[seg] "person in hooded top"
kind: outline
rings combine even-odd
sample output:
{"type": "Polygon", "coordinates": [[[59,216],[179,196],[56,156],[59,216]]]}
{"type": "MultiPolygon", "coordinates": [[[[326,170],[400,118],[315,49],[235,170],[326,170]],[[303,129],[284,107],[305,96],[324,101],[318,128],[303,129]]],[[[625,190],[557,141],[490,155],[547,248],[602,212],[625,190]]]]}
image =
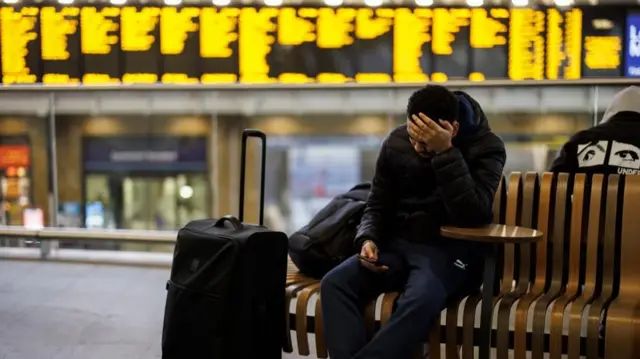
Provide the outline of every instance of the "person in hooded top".
{"type": "Polygon", "coordinates": [[[378,158],[370,192],[355,242],[360,254],[348,259],[325,275],[321,282],[322,311],[326,346],[332,359],[383,359],[408,358],[426,337],[430,326],[450,300],[477,290],[481,283],[484,246],[477,243],[446,239],[440,236],[439,229],[444,225],[471,227],[491,223],[493,198],[499,184],[506,157],[505,147],[501,139],[493,133],[479,104],[465,92],[452,92],[443,86],[429,85],[412,94],[407,107],[407,123],[392,130],[383,142],[378,158]],[[381,293],[392,290],[402,290],[391,319],[371,340],[367,341],[363,312],[366,303],[381,293]]]}
{"type": "Polygon", "coordinates": [[[568,142],[564,145],[550,167],[551,172],[602,174],[640,174],[640,87],[630,86],[616,94],[597,126],[581,131],[572,136],[568,142]]]}

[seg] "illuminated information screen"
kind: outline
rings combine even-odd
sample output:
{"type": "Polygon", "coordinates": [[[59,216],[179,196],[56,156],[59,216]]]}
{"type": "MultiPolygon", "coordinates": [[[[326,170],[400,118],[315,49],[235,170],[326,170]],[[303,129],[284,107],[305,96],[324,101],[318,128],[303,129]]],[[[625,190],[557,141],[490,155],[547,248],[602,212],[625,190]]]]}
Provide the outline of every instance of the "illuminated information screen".
{"type": "Polygon", "coordinates": [[[440,8],[434,10],[433,14],[432,33],[432,49],[433,57],[432,80],[437,81],[445,81],[451,79],[467,79],[470,72],[470,49],[469,45],[470,33],[471,9],[464,8],[456,9],[446,9],[440,8]]]}
{"type": "Polygon", "coordinates": [[[45,84],[79,84],[81,80],[80,31],[80,7],[62,7],[58,8],[51,6],[47,6],[40,9],[41,48],[42,68],[42,82],[45,84]]]}
{"type": "Polygon", "coordinates": [[[622,65],[625,21],[624,12],[616,11],[616,9],[589,9],[585,8],[583,16],[583,55],[581,63],[583,77],[617,77],[622,76],[623,64],[622,65]]]}
{"type": "Polygon", "coordinates": [[[470,35],[471,59],[471,71],[468,79],[475,81],[482,81],[486,79],[506,78],[508,74],[509,63],[508,60],[508,49],[507,45],[510,13],[508,9],[471,9],[471,16],[470,35]]]}
{"type": "Polygon", "coordinates": [[[41,67],[39,16],[40,9],[36,7],[25,7],[21,8],[3,7],[0,10],[0,43],[1,51],[0,62],[2,70],[2,83],[6,85],[15,84],[33,84],[41,81],[40,75],[41,67]]]}
{"type": "Polygon", "coordinates": [[[145,83],[149,84],[158,82],[159,78],[161,61],[159,40],[160,36],[160,27],[159,22],[161,9],[158,7],[150,7],[138,8],[131,6],[122,7],[120,18],[120,41],[123,67],[122,82],[126,84],[141,83],[145,83]]]}
{"type": "Polygon", "coordinates": [[[161,83],[186,84],[199,83],[200,71],[200,63],[198,54],[200,38],[199,35],[201,9],[194,7],[188,7],[180,8],[168,7],[161,9],[160,18],[160,52],[162,56],[163,71],[161,79],[161,83]]]}
{"type": "Polygon", "coordinates": [[[84,68],[83,79],[83,83],[88,84],[102,84],[119,83],[121,78],[120,53],[120,13],[121,9],[118,7],[105,7],[101,8],[93,7],[82,7],[81,12],[80,24],[81,30],[81,50],[84,68]]]}
{"type": "Polygon", "coordinates": [[[592,77],[621,77],[627,9],[619,7],[549,8],[376,8],[290,7],[112,6],[46,6],[0,7],[0,62],[3,84],[146,84],[155,83],[178,84],[222,84],[245,83],[267,84],[344,83],[423,83],[429,81],[465,80],[480,81],[499,79],[524,80],[573,80],[592,77]]]}

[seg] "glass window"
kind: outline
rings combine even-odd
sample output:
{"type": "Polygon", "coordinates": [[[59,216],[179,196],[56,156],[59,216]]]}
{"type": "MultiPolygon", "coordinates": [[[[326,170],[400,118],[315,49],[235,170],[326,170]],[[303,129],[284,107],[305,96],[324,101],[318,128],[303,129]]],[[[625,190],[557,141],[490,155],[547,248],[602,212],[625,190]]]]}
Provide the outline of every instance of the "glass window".
{"type": "Polygon", "coordinates": [[[182,227],[190,220],[208,217],[210,212],[209,188],[206,174],[182,174],[162,176],[123,175],[115,174],[91,174],[86,176],[86,196],[85,223],[87,227],[132,229],[141,230],[176,230],[182,227]]]}

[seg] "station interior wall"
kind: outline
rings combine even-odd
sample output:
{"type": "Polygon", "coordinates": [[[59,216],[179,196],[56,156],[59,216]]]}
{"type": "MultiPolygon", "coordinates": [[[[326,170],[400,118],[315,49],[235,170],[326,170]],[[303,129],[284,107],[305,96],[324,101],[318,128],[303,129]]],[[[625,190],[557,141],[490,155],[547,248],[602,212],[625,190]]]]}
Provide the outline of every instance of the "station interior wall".
{"type": "MultiPolygon", "coordinates": [[[[377,136],[382,137],[394,127],[405,122],[401,116],[372,115],[300,116],[285,115],[248,117],[227,115],[221,116],[186,115],[182,116],[60,116],[56,118],[57,179],[59,201],[81,201],[83,192],[82,138],[86,136],[101,137],[129,135],[202,136],[206,137],[210,155],[208,162],[212,216],[229,213],[236,213],[238,204],[237,198],[239,177],[240,149],[240,134],[243,128],[254,128],[262,130],[269,136],[312,136],[316,137],[347,136],[377,136]]],[[[31,149],[31,167],[33,204],[44,211],[45,219],[49,219],[48,190],[49,166],[47,117],[0,116],[0,132],[1,136],[28,135],[31,149]]],[[[492,128],[499,135],[513,136],[552,135],[562,140],[579,130],[589,127],[593,122],[593,114],[488,114],[492,128]]],[[[248,221],[256,221],[259,194],[257,184],[259,167],[257,163],[259,150],[255,143],[249,143],[248,176],[246,201],[248,221]]],[[[526,145],[526,142],[506,145],[526,145]]]]}

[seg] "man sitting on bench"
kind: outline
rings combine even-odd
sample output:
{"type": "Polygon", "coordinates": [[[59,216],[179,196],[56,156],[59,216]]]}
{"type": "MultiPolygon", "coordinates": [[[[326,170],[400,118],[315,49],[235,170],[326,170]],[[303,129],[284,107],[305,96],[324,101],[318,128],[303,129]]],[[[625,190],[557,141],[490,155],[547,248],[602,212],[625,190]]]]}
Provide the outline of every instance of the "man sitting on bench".
{"type": "Polygon", "coordinates": [[[576,133],[564,145],[551,166],[550,171],[571,173],[636,175],[640,174],[640,87],[632,86],[619,92],[614,97],[598,125],[576,133]]]}
{"type": "Polygon", "coordinates": [[[499,184],[506,157],[503,141],[492,133],[482,109],[470,96],[462,92],[452,92],[443,86],[429,85],[413,93],[409,100],[407,110],[407,124],[394,129],[383,142],[377,162],[371,190],[355,243],[361,250],[359,255],[348,259],[325,276],[321,284],[322,307],[326,345],[332,359],[408,359],[426,337],[430,327],[449,300],[477,289],[481,284],[483,248],[480,244],[441,238],[439,228],[444,225],[464,227],[480,226],[491,222],[493,198],[499,184]],[[381,293],[395,290],[403,291],[396,304],[396,308],[388,323],[368,342],[366,335],[363,311],[365,304],[381,293]]]}

